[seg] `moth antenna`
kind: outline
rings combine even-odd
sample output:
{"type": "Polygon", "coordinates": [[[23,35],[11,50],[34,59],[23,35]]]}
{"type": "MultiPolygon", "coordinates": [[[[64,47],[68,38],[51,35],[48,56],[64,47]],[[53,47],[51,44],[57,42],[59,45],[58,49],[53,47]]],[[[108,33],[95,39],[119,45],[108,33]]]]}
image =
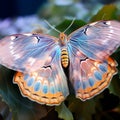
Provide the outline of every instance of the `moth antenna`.
{"type": "Polygon", "coordinates": [[[102,17],[102,19],[103,21],[106,16],[106,13],[104,13],[102,17]]]}
{"type": "Polygon", "coordinates": [[[73,24],[76,18],[73,18],[72,22],[71,23],[65,30],[63,33],[65,33],[73,24]]]}
{"type": "Polygon", "coordinates": [[[62,33],[58,30],[53,26],[46,20],[44,20],[50,28],[54,29],[56,32],[60,33],[62,33]]]}

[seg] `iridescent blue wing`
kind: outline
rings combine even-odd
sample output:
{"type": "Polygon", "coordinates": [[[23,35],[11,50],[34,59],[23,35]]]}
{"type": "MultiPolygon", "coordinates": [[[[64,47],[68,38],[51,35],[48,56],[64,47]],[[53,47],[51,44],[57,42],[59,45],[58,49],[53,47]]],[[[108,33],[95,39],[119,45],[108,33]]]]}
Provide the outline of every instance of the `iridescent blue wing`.
{"type": "Polygon", "coordinates": [[[66,97],[69,93],[67,83],[66,77],[63,71],[61,64],[61,50],[59,45],[58,44],[58,40],[57,38],[45,35],[37,34],[17,34],[19,35],[14,35],[6,37],[0,40],[0,58],[1,64],[2,64],[7,67],[14,70],[19,71],[15,76],[14,78],[14,82],[17,83],[20,89],[22,94],[30,99],[40,103],[45,104],[51,105],[60,104],[66,97]]]}
{"type": "Polygon", "coordinates": [[[61,65],[60,56],[60,52],[61,51],[58,50],[54,51],[50,54],[51,58],[47,58],[50,59],[48,63],[47,61],[47,64],[41,68],[41,67],[37,70],[29,74],[25,74],[18,72],[17,73],[14,78],[14,83],[17,83],[20,89],[22,94],[32,100],[42,104],[53,105],[58,105],[63,101],[64,101],[68,94],[69,94],[66,77],[64,73],[61,65]]]}
{"type": "Polygon", "coordinates": [[[110,57],[102,61],[98,60],[99,61],[91,59],[90,59],[80,52],[74,50],[74,53],[72,50],[69,55],[70,55],[70,77],[69,77],[71,82],[73,86],[75,91],[76,97],[84,101],[85,100],[89,99],[93,97],[103,91],[109,84],[114,74],[118,73],[116,69],[117,63],[111,58],[110,57]]]}
{"type": "Polygon", "coordinates": [[[57,46],[58,43],[54,41],[57,41],[57,38],[56,38],[49,36],[34,34],[16,34],[14,35],[8,36],[0,40],[0,63],[9,68],[14,70],[24,72],[28,72],[35,71],[35,70],[40,68],[40,67],[44,66],[45,63],[49,56],[52,51],[54,51],[57,46]]]}
{"type": "Polygon", "coordinates": [[[92,59],[100,59],[102,60],[106,58],[110,55],[119,47],[120,43],[120,23],[116,21],[97,21],[99,22],[92,23],[85,26],[79,29],[72,33],[69,37],[69,44],[74,47],[75,47],[84,54],[88,57],[92,59]]]}
{"type": "Polygon", "coordinates": [[[100,21],[90,24],[89,24],[79,29],[72,33],[69,37],[68,45],[68,49],[70,60],[70,80],[72,83],[75,90],[76,96],[82,100],[85,100],[90,98],[101,92],[103,90],[108,86],[113,75],[117,72],[116,68],[117,64],[113,59],[109,57],[119,46],[120,44],[120,27],[120,23],[116,21],[100,21]]]}

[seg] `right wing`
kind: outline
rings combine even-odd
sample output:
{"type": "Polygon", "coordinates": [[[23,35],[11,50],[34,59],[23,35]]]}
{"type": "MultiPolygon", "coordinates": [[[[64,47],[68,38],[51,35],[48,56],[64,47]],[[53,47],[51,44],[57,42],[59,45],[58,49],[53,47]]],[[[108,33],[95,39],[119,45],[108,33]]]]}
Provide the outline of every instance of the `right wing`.
{"type": "Polygon", "coordinates": [[[75,91],[76,97],[84,101],[93,97],[100,93],[106,88],[108,87],[113,76],[113,75],[117,73],[117,68],[116,70],[117,63],[111,58],[110,57],[105,60],[101,61],[94,60],[90,59],[81,53],[77,52],[76,54],[72,55],[71,54],[70,61],[70,80],[73,86],[75,91]]]}
{"type": "Polygon", "coordinates": [[[120,45],[120,22],[114,21],[110,20],[112,21],[99,21],[92,23],[91,23],[80,28],[72,33],[68,36],[68,41],[69,39],[68,45],[69,47],[78,49],[81,52],[89,58],[91,59],[98,60],[103,60],[109,57],[120,45]]]}

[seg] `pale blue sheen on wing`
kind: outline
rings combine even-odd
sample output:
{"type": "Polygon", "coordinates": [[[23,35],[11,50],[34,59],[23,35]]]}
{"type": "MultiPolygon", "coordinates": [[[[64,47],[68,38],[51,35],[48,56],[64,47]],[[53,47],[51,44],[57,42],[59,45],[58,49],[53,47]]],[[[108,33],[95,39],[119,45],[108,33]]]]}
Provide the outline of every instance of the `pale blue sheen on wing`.
{"type": "Polygon", "coordinates": [[[93,78],[91,76],[88,80],[90,84],[90,86],[93,86],[95,82],[93,78]]]}
{"type": "MultiPolygon", "coordinates": [[[[69,93],[67,82],[67,78],[66,78],[65,74],[61,65],[61,49],[59,48],[58,50],[58,48],[53,52],[51,53],[52,59],[51,64],[50,62],[51,72],[51,76],[48,76],[47,80],[51,83],[47,84],[46,83],[44,87],[43,88],[43,92],[46,93],[48,91],[52,92],[53,94],[57,92],[62,92],[63,96],[66,97],[67,97],[67,96],[69,93]]],[[[46,74],[48,74],[47,72],[46,74]]]]}
{"type": "Polygon", "coordinates": [[[30,86],[33,84],[34,80],[34,78],[30,78],[27,82],[27,85],[30,86]]]}
{"type": "Polygon", "coordinates": [[[34,91],[39,91],[41,86],[39,85],[41,85],[39,81],[37,81],[36,83],[35,81],[34,87],[34,91]]]}
{"type": "Polygon", "coordinates": [[[42,34],[16,34],[4,38],[0,40],[0,63],[5,66],[11,69],[24,73],[24,81],[19,81],[17,84],[21,86],[21,84],[26,87],[21,88],[23,93],[25,91],[30,94],[31,94],[31,96],[25,94],[25,96],[29,98],[34,100],[34,97],[32,98],[32,94],[37,96],[36,97],[40,96],[41,100],[41,104],[42,103],[46,102],[41,99],[44,98],[48,101],[49,101],[47,104],[59,104],[68,96],[69,92],[68,86],[67,83],[67,79],[61,65],[61,49],[59,45],[58,40],[57,38],[42,34]],[[47,93],[51,94],[50,98],[46,96],[47,93]],[[54,103],[54,102],[53,97],[58,102],[54,103]],[[32,75],[31,73],[36,74],[37,76],[32,75]],[[42,92],[42,95],[38,94],[42,92]],[[56,94],[56,96],[53,95],[56,94]],[[31,88],[33,89],[28,89],[31,88]]]}
{"type": "Polygon", "coordinates": [[[92,59],[102,59],[102,60],[106,58],[114,52],[120,45],[120,23],[116,21],[98,21],[98,22],[86,25],[72,33],[69,37],[69,39],[68,46],[71,47],[71,46],[74,47],[84,54],[88,57],[92,59]]]}
{"type": "Polygon", "coordinates": [[[42,90],[44,94],[48,93],[48,86],[46,85],[44,85],[42,90]]]}
{"type": "MultiPolygon", "coordinates": [[[[22,80],[22,77],[17,83],[19,87],[23,85],[24,87],[21,88],[21,90],[22,94],[30,99],[39,103],[43,103],[51,105],[59,104],[69,95],[69,91],[67,81],[67,79],[63,70],[61,63],[61,50],[60,46],[56,46],[52,48],[54,49],[51,51],[50,49],[49,52],[45,51],[48,53],[49,53],[47,57],[42,56],[40,56],[44,58],[44,64],[37,64],[38,68],[39,69],[35,69],[35,71],[31,72],[28,71],[26,74],[24,71],[23,76],[24,76],[22,80]]],[[[39,59],[40,58],[36,58],[36,63],[39,59]]],[[[34,65],[33,67],[29,69],[34,69],[34,65]]],[[[23,65],[25,64],[24,62],[23,65]]]]}
{"type": "Polygon", "coordinates": [[[107,67],[106,64],[101,64],[100,63],[99,68],[102,72],[106,72],[107,71],[107,67]]]}
{"type": "Polygon", "coordinates": [[[28,80],[29,76],[27,73],[25,76],[24,74],[24,79],[25,81],[28,80]]]}
{"type": "Polygon", "coordinates": [[[96,71],[95,70],[94,75],[97,80],[102,80],[102,73],[98,71],[96,71]]]}
{"type": "MultiPolygon", "coordinates": [[[[93,86],[93,89],[96,83],[101,81],[103,77],[103,75],[107,73],[108,71],[108,64],[107,60],[101,61],[100,63],[98,62],[97,64],[93,64],[96,63],[96,60],[88,58],[88,57],[81,52],[80,51],[78,47],[76,46],[78,45],[74,46],[72,44],[68,44],[68,49],[70,61],[69,72],[70,70],[69,75],[70,81],[73,86],[73,87],[75,91],[76,96],[78,96],[80,94],[82,95],[77,98],[79,98],[83,100],[87,99],[81,96],[86,96],[85,95],[87,91],[85,90],[88,88],[92,88],[93,86]],[[94,71],[92,70],[93,68],[94,70],[94,71]]],[[[92,94],[88,92],[87,94],[92,94]]],[[[100,92],[99,89],[98,92],[100,92]]]]}
{"type": "Polygon", "coordinates": [[[2,64],[7,67],[11,69],[23,72],[28,72],[37,70],[40,67],[44,66],[44,60],[48,58],[52,52],[53,51],[58,47],[58,42],[54,42],[58,39],[57,38],[45,35],[39,34],[16,34],[14,35],[8,36],[0,40],[0,64],[2,64]]]}

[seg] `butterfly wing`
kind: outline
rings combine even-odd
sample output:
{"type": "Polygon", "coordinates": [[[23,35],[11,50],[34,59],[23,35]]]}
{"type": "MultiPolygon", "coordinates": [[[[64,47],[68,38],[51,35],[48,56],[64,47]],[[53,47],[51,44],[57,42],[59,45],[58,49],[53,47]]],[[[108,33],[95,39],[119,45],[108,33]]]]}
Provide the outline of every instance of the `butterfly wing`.
{"type": "Polygon", "coordinates": [[[71,54],[70,61],[70,80],[73,86],[75,91],[76,97],[84,101],[84,100],[89,99],[103,91],[109,84],[111,80],[113,75],[117,72],[116,67],[117,63],[111,58],[110,57],[102,61],[90,59],[81,53],[79,52],[75,53],[77,54],[71,54]]]}
{"type": "Polygon", "coordinates": [[[113,59],[109,57],[118,47],[120,44],[120,28],[117,26],[120,26],[120,23],[115,21],[99,21],[101,22],[96,22],[85,26],[79,29],[74,32],[69,36],[68,49],[69,54],[70,58],[70,79],[72,83],[75,90],[76,96],[82,100],[85,100],[90,98],[101,92],[103,90],[108,86],[113,75],[117,72],[116,68],[117,64],[113,59]]]}
{"type": "Polygon", "coordinates": [[[69,36],[69,40],[68,45],[69,43],[71,48],[71,46],[75,47],[84,54],[88,57],[92,59],[99,59],[103,60],[113,53],[119,46],[120,44],[120,27],[120,23],[116,21],[97,21],[99,22],[92,23],[85,26],[79,29],[74,32],[69,36]]]}
{"type": "Polygon", "coordinates": [[[17,34],[9,36],[8,36],[0,40],[0,63],[5,66],[9,68],[17,71],[26,72],[34,71],[40,67],[42,67],[45,63],[46,62],[45,59],[47,59],[52,51],[53,51],[58,44],[59,43],[55,42],[57,38],[52,37],[50,36],[34,34],[17,34]]]}
{"type": "Polygon", "coordinates": [[[50,56],[51,56],[51,60],[48,62],[47,62],[46,66],[42,67],[35,71],[30,74],[25,74],[18,72],[17,73],[14,78],[14,83],[17,83],[20,89],[23,96],[27,96],[30,99],[37,102],[42,104],[53,105],[58,105],[66,98],[69,93],[67,83],[66,77],[63,71],[61,64],[60,51],[56,50],[57,51],[53,51],[50,56]]]}
{"type": "Polygon", "coordinates": [[[37,34],[17,34],[19,35],[14,35],[6,37],[1,40],[0,41],[0,60],[3,65],[11,69],[18,71],[14,78],[14,82],[17,83],[20,89],[22,94],[30,99],[39,103],[51,105],[59,104],[66,98],[69,93],[67,83],[66,77],[63,71],[61,64],[61,50],[56,38],[49,36],[37,34]]]}

